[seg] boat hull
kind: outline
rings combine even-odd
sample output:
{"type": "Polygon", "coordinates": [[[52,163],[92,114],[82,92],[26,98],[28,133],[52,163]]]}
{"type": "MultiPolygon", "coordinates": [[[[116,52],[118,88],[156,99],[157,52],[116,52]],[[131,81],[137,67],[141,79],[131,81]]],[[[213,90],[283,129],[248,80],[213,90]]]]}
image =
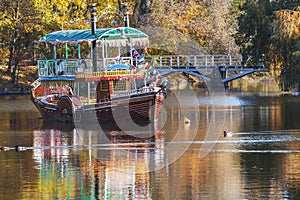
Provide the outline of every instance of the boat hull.
{"type": "Polygon", "coordinates": [[[39,111],[43,119],[43,120],[58,121],[69,122],[73,122],[73,114],[74,110],[72,100],[69,96],[65,96],[61,97],[58,104],[45,103],[39,98],[34,98],[31,94],[31,100],[39,111]]]}
{"type": "Polygon", "coordinates": [[[123,124],[126,125],[129,119],[138,124],[142,125],[154,122],[158,119],[158,115],[163,99],[163,93],[153,91],[151,92],[122,98],[114,99],[110,101],[94,104],[84,105],[80,103],[79,97],[73,96],[62,96],[58,99],[56,104],[44,102],[41,98],[35,98],[33,93],[30,98],[41,114],[44,120],[83,123],[99,122],[101,125],[114,126],[123,124]]]}

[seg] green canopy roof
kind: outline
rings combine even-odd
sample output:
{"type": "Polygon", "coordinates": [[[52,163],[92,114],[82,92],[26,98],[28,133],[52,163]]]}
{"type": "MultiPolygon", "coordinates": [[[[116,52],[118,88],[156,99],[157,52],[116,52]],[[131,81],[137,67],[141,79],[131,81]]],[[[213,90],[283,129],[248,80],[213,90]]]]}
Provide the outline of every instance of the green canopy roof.
{"type": "Polygon", "coordinates": [[[90,29],[86,30],[63,30],[50,33],[44,36],[37,41],[38,43],[43,42],[48,42],[53,44],[62,43],[78,43],[83,41],[104,40],[111,41],[115,41],[120,39],[122,40],[130,38],[137,39],[141,39],[141,41],[148,40],[148,36],[144,33],[136,29],[128,27],[120,27],[118,28],[106,28],[98,29],[97,28],[95,36],[94,34],[93,36],[90,29]]]}

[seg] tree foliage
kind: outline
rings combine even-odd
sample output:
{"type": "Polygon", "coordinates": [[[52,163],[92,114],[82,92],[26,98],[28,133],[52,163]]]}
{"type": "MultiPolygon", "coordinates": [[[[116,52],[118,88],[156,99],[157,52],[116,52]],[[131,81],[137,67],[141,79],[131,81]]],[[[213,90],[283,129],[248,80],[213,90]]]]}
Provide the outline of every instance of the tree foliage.
{"type": "Polygon", "coordinates": [[[299,6],[293,10],[279,10],[275,12],[275,17],[273,23],[273,33],[271,39],[270,37],[271,42],[269,55],[270,61],[269,61],[272,68],[277,68],[281,69],[281,79],[283,88],[290,89],[294,87],[299,87],[300,77],[300,6],[299,6]]]}
{"type": "MultiPolygon", "coordinates": [[[[0,9],[0,39],[1,51],[0,55],[1,61],[0,65],[8,65],[7,72],[12,78],[12,83],[16,83],[16,75],[20,61],[23,60],[35,60],[34,49],[34,40],[38,39],[46,33],[63,29],[89,28],[87,21],[90,14],[88,10],[89,1],[73,0],[25,0],[1,0],[0,9]]],[[[100,10],[106,8],[111,1],[105,1],[105,2],[98,0],[97,4],[100,10]]],[[[106,21],[99,20],[100,25],[105,24],[106,21]]]]}
{"type": "MultiPolygon", "coordinates": [[[[205,53],[216,54],[238,53],[240,50],[248,64],[259,65],[263,59],[272,72],[276,69],[280,74],[272,73],[276,76],[281,76],[282,84],[288,87],[299,83],[299,70],[299,21],[299,2],[295,0],[166,0],[128,0],[125,2],[129,5],[130,21],[131,26],[144,30],[155,39],[152,44],[154,48],[149,50],[154,54],[186,53],[197,54],[205,53]]],[[[123,4],[125,0],[22,0],[1,0],[0,9],[0,65],[8,65],[8,70],[14,82],[19,63],[21,59],[36,60],[34,41],[47,33],[63,29],[85,29],[90,28],[89,22],[90,14],[88,7],[91,3],[96,3],[97,7],[98,27],[113,27],[112,21],[123,27],[123,4]]]]}
{"type": "Polygon", "coordinates": [[[266,46],[268,46],[271,29],[270,24],[270,19],[272,14],[271,5],[269,0],[249,0],[242,5],[240,9],[242,13],[241,14],[238,19],[238,31],[236,35],[236,40],[237,44],[241,47],[241,50],[245,59],[249,62],[254,65],[259,65],[263,57],[267,52],[266,46]]]}
{"type": "Polygon", "coordinates": [[[290,89],[294,87],[299,87],[300,78],[299,75],[299,67],[300,35],[300,24],[299,11],[300,5],[295,1],[281,1],[259,0],[250,0],[245,2],[240,8],[241,13],[238,19],[239,26],[237,34],[235,35],[237,44],[241,47],[241,51],[246,59],[245,61],[253,65],[259,65],[266,64],[268,68],[270,68],[272,74],[276,76],[280,76],[280,80],[284,89],[290,89]]]}
{"type": "Polygon", "coordinates": [[[1,18],[0,23],[0,33],[2,52],[1,54],[2,58],[1,57],[2,62],[5,61],[8,66],[7,72],[11,74],[13,83],[15,81],[16,75],[16,71],[19,63],[21,59],[25,59],[33,56],[33,47],[32,38],[36,37],[38,33],[35,28],[37,27],[36,24],[39,24],[38,19],[35,14],[37,14],[32,10],[31,5],[29,0],[15,1],[6,0],[2,0],[2,2],[0,5],[0,14],[1,18]]]}

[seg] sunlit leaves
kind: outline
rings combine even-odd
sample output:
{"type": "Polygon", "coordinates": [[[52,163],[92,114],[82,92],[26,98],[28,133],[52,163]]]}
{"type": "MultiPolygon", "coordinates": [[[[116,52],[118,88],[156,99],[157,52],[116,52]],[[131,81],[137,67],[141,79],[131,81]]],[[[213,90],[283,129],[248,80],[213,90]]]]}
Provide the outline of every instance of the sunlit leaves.
{"type": "Polygon", "coordinates": [[[236,35],[237,44],[242,47],[242,54],[250,56],[249,63],[256,65],[262,64],[261,61],[264,60],[264,62],[270,69],[271,74],[277,76],[281,76],[281,80],[285,89],[295,87],[300,81],[299,71],[300,66],[299,62],[300,40],[300,26],[299,7],[294,7],[293,1],[280,1],[258,0],[248,0],[241,7],[241,14],[239,18],[239,25],[238,32],[236,35]]]}
{"type": "MultiPolygon", "coordinates": [[[[249,56],[252,64],[261,64],[260,60],[265,59],[266,66],[277,68],[284,72],[286,79],[291,79],[291,83],[297,81],[294,70],[299,68],[299,50],[300,46],[299,41],[300,22],[299,15],[300,9],[296,7],[298,1],[277,0],[170,0],[127,0],[130,10],[130,18],[131,26],[144,30],[148,29],[157,42],[152,43],[153,51],[148,53],[163,54],[168,54],[184,50],[188,52],[186,44],[191,44],[195,42],[209,53],[213,54],[220,53],[238,53],[239,46],[245,58],[249,56]],[[231,36],[235,34],[235,42],[231,36]]],[[[112,20],[116,21],[119,25],[124,25],[121,10],[121,0],[62,0],[1,0],[0,7],[0,64],[6,64],[8,60],[16,60],[9,62],[13,64],[18,59],[27,58],[34,59],[33,41],[50,32],[65,29],[89,29],[90,13],[87,6],[92,2],[97,4],[97,24],[98,28],[107,27],[113,27],[112,20]]],[[[193,47],[197,53],[203,52],[193,47]]],[[[280,75],[278,70],[275,75],[280,75]]]]}
{"type": "Polygon", "coordinates": [[[275,19],[273,23],[273,34],[271,38],[271,48],[277,54],[271,53],[270,58],[273,65],[278,67],[282,70],[282,74],[285,78],[285,87],[291,87],[296,86],[296,84],[300,82],[300,21],[300,7],[298,7],[294,10],[279,10],[275,12],[275,19]]]}

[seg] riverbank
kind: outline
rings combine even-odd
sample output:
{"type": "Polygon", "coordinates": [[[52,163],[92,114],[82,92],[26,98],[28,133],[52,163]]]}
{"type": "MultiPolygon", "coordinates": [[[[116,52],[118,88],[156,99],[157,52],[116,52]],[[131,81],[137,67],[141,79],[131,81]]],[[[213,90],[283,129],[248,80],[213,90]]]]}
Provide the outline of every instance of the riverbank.
{"type": "Polygon", "coordinates": [[[23,66],[25,67],[20,67],[20,68],[17,72],[16,83],[13,84],[12,81],[10,74],[7,71],[7,67],[0,67],[0,95],[18,95],[29,94],[30,92],[31,84],[37,77],[37,66],[23,66]]]}
{"type": "Polygon", "coordinates": [[[9,88],[5,87],[7,88],[0,88],[0,95],[21,95],[30,94],[30,88],[28,87],[15,87],[9,88]]]}
{"type": "Polygon", "coordinates": [[[277,81],[276,81],[275,77],[269,76],[259,76],[253,75],[251,76],[246,76],[236,80],[230,82],[229,86],[230,90],[235,91],[239,91],[239,92],[243,91],[252,92],[282,92],[277,81]]]}
{"type": "MultiPolygon", "coordinates": [[[[37,66],[27,66],[25,67],[21,67],[17,74],[17,84],[11,84],[11,77],[8,75],[6,67],[0,67],[0,95],[28,94],[30,93],[31,84],[37,79],[37,66]]],[[[232,91],[263,92],[281,92],[280,88],[274,77],[270,76],[257,76],[254,75],[250,76],[246,76],[231,82],[230,81],[229,88],[232,91]]],[[[170,83],[169,90],[181,90],[189,88],[190,89],[206,89],[206,82],[203,80],[195,77],[189,76],[180,73],[176,73],[168,76],[167,78],[170,83]]]]}
{"type": "MultiPolygon", "coordinates": [[[[229,86],[228,91],[247,92],[282,92],[280,88],[278,83],[274,77],[267,75],[263,76],[249,75],[233,81],[229,83],[229,86]]],[[[169,89],[172,90],[196,89],[207,89],[206,81],[193,76],[186,75],[179,73],[175,73],[168,76],[167,79],[170,83],[170,85],[169,89]]]]}

